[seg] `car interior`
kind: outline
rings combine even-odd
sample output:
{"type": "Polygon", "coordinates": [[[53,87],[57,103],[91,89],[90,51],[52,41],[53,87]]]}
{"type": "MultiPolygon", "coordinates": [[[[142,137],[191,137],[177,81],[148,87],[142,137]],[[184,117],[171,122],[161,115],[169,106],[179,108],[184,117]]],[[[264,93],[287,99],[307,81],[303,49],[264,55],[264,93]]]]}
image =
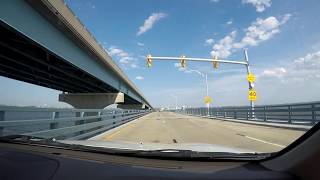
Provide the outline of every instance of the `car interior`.
{"type": "Polygon", "coordinates": [[[65,148],[59,148],[43,145],[19,143],[13,144],[11,143],[1,142],[1,156],[0,160],[1,172],[1,179],[70,179],[74,178],[79,179],[160,179],[271,179],[275,180],[280,179],[320,179],[319,173],[317,172],[320,160],[320,148],[319,141],[320,137],[319,124],[318,124],[292,144],[281,151],[266,159],[249,161],[247,160],[204,160],[200,161],[187,159],[180,159],[174,160],[162,157],[141,158],[130,154],[126,155],[104,154],[92,152],[75,151],[65,148]]]}
{"type": "MultiPolygon", "coordinates": [[[[146,150],[136,150],[125,148],[94,147],[95,140],[89,139],[96,136],[107,137],[106,132],[113,132],[105,142],[112,144],[111,136],[115,137],[124,125],[128,128],[124,136],[129,137],[131,132],[128,127],[136,126],[138,134],[148,136],[147,131],[151,134],[153,130],[140,128],[133,120],[141,118],[153,113],[159,113],[153,120],[153,127],[163,127],[170,123],[165,116],[160,117],[162,110],[172,116],[176,129],[180,127],[177,122],[191,122],[184,131],[192,139],[193,135],[188,134],[188,130],[197,126],[196,132],[202,131],[210,123],[215,120],[223,125],[234,123],[232,127],[220,130],[225,131],[238,127],[244,132],[242,125],[299,131],[295,128],[304,122],[292,123],[293,105],[280,106],[283,109],[275,109],[272,114],[283,113],[280,118],[291,116],[287,121],[273,121],[267,122],[267,113],[273,111],[265,106],[256,109],[258,120],[254,115],[256,95],[253,83],[256,79],[249,69],[249,61],[237,63],[246,66],[249,79],[249,93],[255,94],[248,98],[251,104],[237,112],[233,109],[220,113],[216,112],[215,118],[210,111],[212,107],[189,108],[184,107],[178,108],[177,101],[178,97],[173,95],[169,99],[175,101],[175,108],[153,108],[140,93],[122,71],[102,49],[91,35],[62,0],[57,1],[43,0],[39,1],[33,0],[20,1],[16,0],[12,3],[5,4],[12,9],[5,12],[0,3],[0,45],[0,76],[60,91],[59,98],[72,93],[87,93],[91,95],[97,92],[103,94],[108,92],[110,96],[101,98],[97,97],[91,98],[100,102],[86,103],[91,105],[72,108],[24,107],[2,107],[3,102],[0,100],[0,180],[56,180],[65,179],[69,180],[142,179],[176,179],[251,180],[255,179],[266,180],[320,180],[320,124],[317,118],[319,107],[313,104],[303,105],[297,105],[296,112],[308,109],[297,115],[298,118],[313,117],[306,120],[309,130],[301,131],[297,134],[305,133],[291,143],[279,151],[273,151],[269,153],[256,153],[246,154],[227,152],[200,152],[175,148],[146,150]],[[24,117],[17,120],[13,118],[5,119],[4,113],[11,112],[25,112],[24,108],[34,112],[39,109],[49,115],[47,119],[35,113],[28,119],[24,117]],[[15,5],[25,8],[26,12],[32,12],[32,17],[37,17],[36,21],[24,22],[13,11],[15,5]],[[52,30],[51,34],[47,35],[39,33],[39,39],[33,38],[29,35],[37,31],[32,28],[22,25],[29,24],[34,27],[38,23],[48,28],[42,32],[52,30]],[[117,100],[120,107],[126,107],[121,110],[117,109],[105,110],[102,100],[106,101],[112,99],[112,103],[117,100]],[[48,40],[53,37],[59,37],[66,42],[64,47],[72,47],[66,51],[62,48],[53,49],[61,44],[48,40]],[[35,125],[36,129],[21,133],[10,127],[35,125]],[[80,140],[85,145],[62,143],[68,140],[80,140]],[[181,117],[197,117],[204,125],[195,124],[195,120],[181,117]],[[45,130],[38,128],[38,124],[44,123],[39,121],[47,121],[45,130]],[[69,59],[58,55],[58,50],[68,55],[69,59]],[[62,116],[63,112],[75,115],[67,117],[62,116]],[[64,127],[57,122],[70,123],[64,127]],[[10,56],[12,60],[6,60],[5,56],[10,56]],[[59,11],[54,8],[63,6],[59,11]],[[234,113],[228,119],[227,114],[234,113]],[[44,42],[48,42],[48,46],[44,46],[44,42]],[[259,116],[264,113],[264,119],[259,116]],[[94,107],[97,103],[100,108],[94,107]],[[92,88],[98,92],[90,91],[92,88]],[[93,74],[96,70],[100,73],[93,74]]],[[[251,137],[244,138],[245,134],[233,133],[234,136],[259,144],[259,148],[272,146],[272,142],[267,142],[251,137]]],[[[212,59],[207,60],[214,69],[220,68],[217,63],[228,63],[238,64],[233,61],[220,60],[215,55],[212,59]]],[[[151,68],[152,64],[157,57],[146,55],[147,68],[151,68]]],[[[187,57],[182,56],[174,59],[186,67],[187,57]]],[[[179,145],[181,139],[171,138],[169,145],[179,145]]],[[[196,70],[192,70],[207,81],[207,76],[196,70]]],[[[205,104],[209,105],[213,100],[207,95],[205,99],[205,104]]],[[[142,147],[142,140],[135,143],[136,147],[142,147]]],[[[285,23],[285,18],[277,22],[279,26],[285,23]]],[[[178,66],[174,71],[180,73],[184,72],[178,66]]],[[[222,141],[225,136],[220,133],[218,139],[222,141]]],[[[41,96],[35,93],[35,97],[40,99],[41,96]]],[[[143,80],[143,76],[134,80],[143,80]]],[[[0,81],[0,90],[4,87],[0,81]]],[[[215,132],[209,129],[209,135],[215,132]]],[[[160,13],[160,18],[167,17],[160,13]]],[[[161,142],[153,142],[160,146],[161,142]]],[[[245,48],[245,56],[247,59],[247,52],[245,48]]],[[[175,130],[174,126],[168,128],[175,130]]],[[[148,18],[144,24],[148,24],[148,18]]],[[[155,92],[156,96],[162,97],[155,92]]],[[[222,109],[219,105],[217,109],[222,109]]]]}

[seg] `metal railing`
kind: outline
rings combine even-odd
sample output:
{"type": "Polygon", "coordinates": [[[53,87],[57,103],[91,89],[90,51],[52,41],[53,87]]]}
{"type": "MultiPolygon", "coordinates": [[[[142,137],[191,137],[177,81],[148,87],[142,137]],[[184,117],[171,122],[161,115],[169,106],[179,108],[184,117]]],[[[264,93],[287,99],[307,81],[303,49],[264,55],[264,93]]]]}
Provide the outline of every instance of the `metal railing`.
{"type": "Polygon", "coordinates": [[[177,112],[189,115],[204,116],[214,117],[218,118],[231,119],[245,120],[265,122],[281,123],[292,124],[300,124],[313,125],[320,121],[320,102],[313,102],[309,103],[304,103],[286,104],[276,105],[256,106],[253,112],[250,107],[246,106],[238,107],[215,107],[208,109],[204,107],[202,108],[187,108],[183,110],[178,110],[177,112]],[[252,118],[252,114],[255,114],[254,118],[252,118]]]}
{"type": "Polygon", "coordinates": [[[0,107],[0,136],[18,134],[28,135],[46,138],[65,139],[72,139],[74,140],[85,139],[101,133],[140,117],[152,111],[149,110],[109,110],[87,109],[64,109],[42,108],[9,107],[3,106],[5,107],[0,107]]]}

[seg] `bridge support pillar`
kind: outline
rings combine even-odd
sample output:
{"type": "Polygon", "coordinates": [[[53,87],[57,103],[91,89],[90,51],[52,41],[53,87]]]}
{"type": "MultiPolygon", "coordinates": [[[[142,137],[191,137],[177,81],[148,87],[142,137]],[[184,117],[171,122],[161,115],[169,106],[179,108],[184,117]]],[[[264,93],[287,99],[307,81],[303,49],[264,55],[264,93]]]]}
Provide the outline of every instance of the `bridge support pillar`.
{"type": "Polygon", "coordinates": [[[118,104],[118,106],[116,107],[123,109],[147,109],[148,107],[144,104],[118,104]]]}
{"type": "Polygon", "coordinates": [[[63,94],[59,94],[59,101],[67,103],[78,109],[102,109],[109,105],[119,103],[124,103],[124,94],[122,93],[71,93],[65,94],[67,93],[61,93],[63,94]]]}

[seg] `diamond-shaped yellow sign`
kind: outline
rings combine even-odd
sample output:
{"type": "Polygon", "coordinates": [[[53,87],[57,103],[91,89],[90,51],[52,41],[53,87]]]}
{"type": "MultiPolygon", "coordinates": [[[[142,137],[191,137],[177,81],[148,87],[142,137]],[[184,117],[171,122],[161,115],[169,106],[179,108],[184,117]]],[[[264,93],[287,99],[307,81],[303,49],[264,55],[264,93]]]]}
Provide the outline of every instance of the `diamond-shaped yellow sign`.
{"type": "Polygon", "coordinates": [[[210,96],[206,96],[204,100],[206,105],[207,104],[208,104],[212,102],[212,98],[210,96]]]}
{"type": "Polygon", "coordinates": [[[253,83],[255,81],[256,77],[253,75],[255,74],[249,73],[247,77],[247,80],[251,83],[253,83]]]}

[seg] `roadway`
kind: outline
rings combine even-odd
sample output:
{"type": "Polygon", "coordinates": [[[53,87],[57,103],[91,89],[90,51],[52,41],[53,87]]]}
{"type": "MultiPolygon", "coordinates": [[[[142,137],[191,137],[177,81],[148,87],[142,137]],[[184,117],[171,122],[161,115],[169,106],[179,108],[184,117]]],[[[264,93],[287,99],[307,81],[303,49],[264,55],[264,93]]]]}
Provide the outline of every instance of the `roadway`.
{"type": "Polygon", "coordinates": [[[304,131],[286,129],[263,126],[245,124],[206,118],[195,117],[168,112],[154,112],[147,115],[119,127],[103,134],[102,136],[100,135],[98,140],[107,141],[132,142],[153,143],[163,143],[167,144],[178,143],[205,143],[226,146],[226,147],[237,148],[259,152],[272,152],[281,150],[302,135],[304,131]]]}

